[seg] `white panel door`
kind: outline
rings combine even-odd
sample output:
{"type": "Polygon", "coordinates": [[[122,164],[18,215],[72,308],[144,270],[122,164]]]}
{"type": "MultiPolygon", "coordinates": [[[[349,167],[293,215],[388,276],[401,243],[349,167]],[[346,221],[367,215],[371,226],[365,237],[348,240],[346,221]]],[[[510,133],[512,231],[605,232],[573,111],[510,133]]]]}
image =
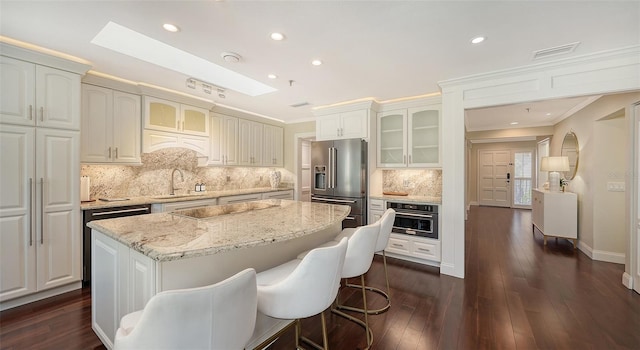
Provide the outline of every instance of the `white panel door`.
{"type": "Polygon", "coordinates": [[[113,98],[112,90],[87,84],[82,84],[82,103],[81,148],[81,161],[86,162],[111,162],[112,132],[113,98]]]}
{"type": "Polygon", "coordinates": [[[238,164],[239,160],[238,144],[239,124],[238,118],[230,117],[225,117],[223,121],[223,135],[224,139],[223,143],[224,165],[234,165],[238,164]]]}
{"type": "Polygon", "coordinates": [[[368,130],[368,115],[367,110],[358,110],[354,111],[346,112],[340,114],[340,138],[348,139],[351,138],[366,138],[368,130]]]}
{"type": "Polygon", "coordinates": [[[35,65],[31,63],[26,62],[2,56],[0,56],[0,122],[5,123],[28,125],[35,125],[35,65]]]}
{"type": "Polygon", "coordinates": [[[224,139],[223,135],[224,131],[223,122],[224,116],[215,114],[210,117],[210,151],[209,155],[208,164],[213,165],[223,165],[224,159],[223,151],[224,149],[224,139]]]}
{"type": "Polygon", "coordinates": [[[479,150],[479,169],[478,176],[479,204],[482,205],[506,207],[510,207],[511,203],[511,188],[508,177],[510,170],[510,163],[511,155],[510,151],[495,151],[479,150]]]}
{"type": "Polygon", "coordinates": [[[339,139],[340,118],[340,114],[331,114],[333,115],[318,116],[316,122],[316,141],[339,139]]]}
{"type": "Polygon", "coordinates": [[[113,91],[113,113],[112,132],[113,161],[119,163],[141,163],[141,158],[140,152],[141,144],[141,96],[117,91],[113,91]]]}
{"type": "Polygon", "coordinates": [[[36,134],[36,177],[37,181],[36,200],[37,206],[36,210],[40,215],[36,224],[37,266],[38,275],[37,288],[41,290],[59,286],[81,280],[81,236],[79,228],[80,221],[79,194],[79,133],[71,131],[47,129],[37,129],[36,134]]]}
{"type": "Polygon", "coordinates": [[[76,130],[80,130],[81,83],[79,75],[48,67],[36,65],[36,107],[37,125],[47,127],[76,130]]]}
{"type": "Polygon", "coordinates": [[[35,255],[36,249],[34,233],[34,198],[33,194],[35,173],[34,164],[34,128],[30,127],[0,125],[0,170],[0,178],[0,301],[6,300],[35,292],[36,288],[36,270],[35,255]]]}

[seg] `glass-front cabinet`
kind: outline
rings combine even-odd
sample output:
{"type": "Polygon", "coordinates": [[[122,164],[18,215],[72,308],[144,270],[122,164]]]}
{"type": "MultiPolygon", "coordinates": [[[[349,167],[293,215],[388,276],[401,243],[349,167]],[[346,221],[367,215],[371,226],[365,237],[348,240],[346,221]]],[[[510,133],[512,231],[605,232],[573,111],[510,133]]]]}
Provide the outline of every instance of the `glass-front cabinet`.
{"type": "Polygon", "coordinates": [[[440,105],[429,106],[381,112],[378,116],[378,167],[394,168],[403,167],[440,167],[440,105]]]}
{"type": "Polygon", "coordinates": [[[178,132],[186,134],[202,136],[209,136],[209,110],[188,105],[181,104],[176,102],[145,96],[145,129],[149,129],[161,131],[178,132]]]}

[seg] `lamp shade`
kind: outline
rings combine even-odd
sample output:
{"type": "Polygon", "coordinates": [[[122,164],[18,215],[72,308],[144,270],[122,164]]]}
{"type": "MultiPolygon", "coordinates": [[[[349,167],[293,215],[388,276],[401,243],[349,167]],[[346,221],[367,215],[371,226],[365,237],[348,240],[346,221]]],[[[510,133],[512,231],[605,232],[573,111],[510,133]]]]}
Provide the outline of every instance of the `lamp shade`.
{"type": "Polygon", "coordinates": [[[568,157],[564,156],[559,156],[555,157],[542,157],[540,171],[553,171],[562,172],[570,170],[569,161],[568,157]]]}

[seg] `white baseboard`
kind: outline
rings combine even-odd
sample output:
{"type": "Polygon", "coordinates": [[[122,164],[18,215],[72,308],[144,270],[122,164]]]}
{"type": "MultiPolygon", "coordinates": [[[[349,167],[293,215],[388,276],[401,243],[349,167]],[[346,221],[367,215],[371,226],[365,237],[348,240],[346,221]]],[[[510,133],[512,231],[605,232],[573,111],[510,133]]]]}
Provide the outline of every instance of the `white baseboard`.
{"type": "Polygon", "coordinates": [[[479,203],[476,201],[471,201],[469,204],[469,206],[479,206],[479,203]]]}
{"type": "Polygon", "coordinates": [[[595,250],[591,247],[586,244],[582,241],[579,241],[578,245],[578,249],[580,249],[586,255],[593,260],[621,264],[625,264],[625,260],[626,256],[624,253],[618,253],[606,251],[599,250],[595,250]]]}
{"type": "Polygon", "coordinates": [[[624,272],[622,278],[622,284],[629,289],[633,289],[633,281],[634,283],[632,276],[626,272],[624,272]]]}

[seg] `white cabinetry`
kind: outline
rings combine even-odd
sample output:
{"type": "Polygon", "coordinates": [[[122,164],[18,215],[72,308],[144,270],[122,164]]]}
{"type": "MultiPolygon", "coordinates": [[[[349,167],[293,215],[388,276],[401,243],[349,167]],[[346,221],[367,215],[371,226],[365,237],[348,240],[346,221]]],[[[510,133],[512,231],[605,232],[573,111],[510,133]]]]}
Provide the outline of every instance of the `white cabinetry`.
{"type": "Polygon", "coordinates": [[[281,127],[269,125],[265,124],[263,130],[264,130],[263,145],[263,152],[264,152],[262,161],[264,166],[282,167],[284,166],[283,157],[283,128],[281,127]]]}
{"type": "Polygon", "coordinates": [[[317,117],[316,122],[316,140],[331,140],[357,138],[368,138],[369,120],[369,110],[365,109],[358,110],[320,116],[317,117]]]}
{"type": "Polygon", "coordinates": [[[231,204],[245,202],[250,201],[261,200],[264,196],[260,193],[256,193],[254,194],[250,194],[240,195],[221,197],[218,200],[218,204],[221,205],[231,204]]]}
{"type": "Polygon", "coordinates": [[[571,239],[576,249],[577,247],[577,194],[569,192],[551,192],[538,189],[533,189],[533,194],[532,215],[533,231],[534,235],[536,226],[543,235],[544,245],[547,245],[547,236],[571,239]]]}
{"type": "Polygon", "coordinates": [[[217,114],[213,114],[211,120],[211,135],[210,139],[211,145],[209,160],[209,165],[237,165],[238,161],[238,118],[217,114]]]}
{"type": "Polygon", "coordinates": [[[203,155],[209,155],[209,147],[210,145],[209,138],[197,136],[175,133],[152,130],[144,130],[143,135],[143,152],[147,153],[166,148],[173,147],[181,147],[191,149],[203,155]]]}
{"type": "Polygon", "coordinates": [[[140,96],[110,89],[82,83],[81,161],[97,163],[140,163],[141,131],[141,113],[140,96]]]}
{"type": "Polygon", "coordinates": [[[368,224],[372,224],[379,220],[382,216],[386,210],[385,205],[385,201],[381,199],[370,199],[369,204],[368,224]]]}
{"type": "Polygon", "coordinates": [[[243,165],[262,166],[263,133],[263,124],[261,123],[240,119],[238,127],[239,133],[238,153],[239,157],[239,165],[243,165]]]}
{"type": "Polygon", "coordinates": [[[392,256],[412,261],[422,262],[422,260],[426,260],[434,262],[441,262],[441,244],[439,240],[431,239],[422,237],[393,233],[390,236],[388,247],[384,250],[392,256]]]}
{"type": "Polygon", "coordinates": [[[152,204],[151,209],[151,213],[170,212],[178,210],[188,209],[192,209],[203,208],[201,207],[216,205],[218,201],[216,198],[211,198],[207,199],[200,199],[175,202],[166,203],[152,204]]]}
{"type": "Polygon", "coordinates": [[[264,199],[284,199],[293,200],[294,198],[293,194],[293,190],[281,190],[283,191],[266,192],[262,194],[261,198],[264,199]]]}
{"type": "Polygon", "coordinates": [[[0,166],[2,173],[0,180],[0,223],[1,269],[0,302],[81,281],[81,247],[79,195],[79,132],[22,126],[0,125],[0,166]]]}
{"type": "Polygon", "coordinates": [[[192,135],[209,137],[209,111],[206,109],[152,97],[144,96],[145,129],[182,133],[192,135]]]}
{"type": "Polygon", "coordinates": [[[398,110],[383,112],[378,114],[378,142],[377,159],[378,167],[440,167],[440,104],[431,106],[398,110]]]}
{"type": "Polygon", "coordinates": [[[6,123],[76,130],[80,130],[80,75],[8,57],[0,56],[0,122],[6,123]]]}

